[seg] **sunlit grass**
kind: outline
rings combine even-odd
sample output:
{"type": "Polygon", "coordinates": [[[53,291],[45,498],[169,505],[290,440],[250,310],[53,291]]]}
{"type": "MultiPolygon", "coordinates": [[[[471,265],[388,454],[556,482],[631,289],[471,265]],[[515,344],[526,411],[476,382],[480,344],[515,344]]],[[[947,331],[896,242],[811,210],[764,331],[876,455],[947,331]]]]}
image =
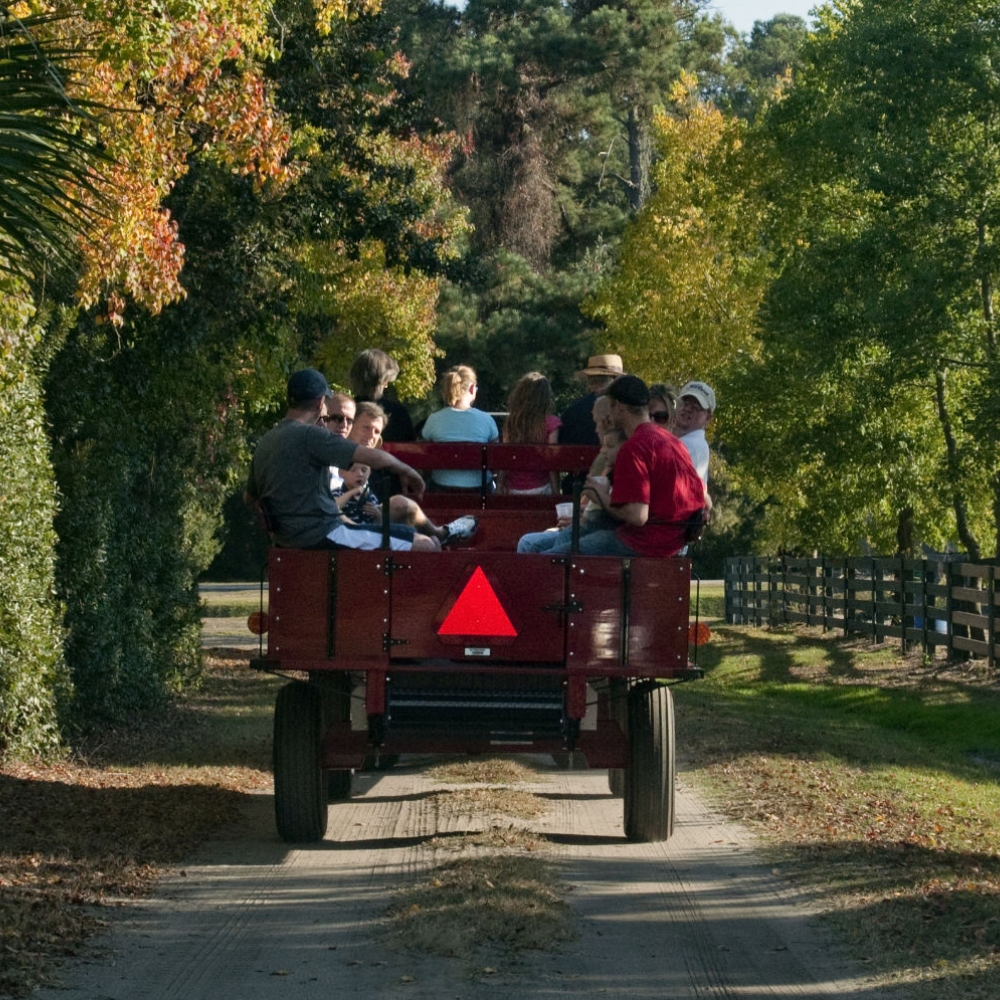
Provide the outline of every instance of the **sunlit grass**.
{"type": "Polygon", "coordinates": [[[875,646],[803,629],[766,630],[717,625],[713,642],[700,651],[705,679],[676,687],[679,753],[693,762],[688,769],[726,812],[762,831],[773,863],[785,874],[810,885],[857,957],[894,982],[907,981],[906,1000],[1000,997],[995,981],[1000,965],[1000,852],[1000,693],[980,666],[902,656],[898,646],[875,646]]]}

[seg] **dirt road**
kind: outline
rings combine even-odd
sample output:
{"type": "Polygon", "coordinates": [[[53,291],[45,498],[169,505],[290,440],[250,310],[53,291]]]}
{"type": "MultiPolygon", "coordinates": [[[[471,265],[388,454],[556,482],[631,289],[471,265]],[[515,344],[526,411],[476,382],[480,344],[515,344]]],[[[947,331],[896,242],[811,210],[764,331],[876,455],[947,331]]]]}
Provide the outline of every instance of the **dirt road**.
{"type": "Polygon", "coordinates": [[[606,772],[546,769],[529,789],[549,802],[549,813],[530,824],[554,845],[547,858],[555,865],[576,920],[577,938],[553,952],[525,952],[512,959],[496,954],[478,955],[471,961],[385,951],[377,934],[395,890],[444,860],[451,833],[484,827],[489,817],[444,815],[436,807],[426,760],[403,757],[402,766],[385,774],[360,774],[354,800],[331,807],[330,827],[323,844],[295,850],[275,837],[270,795],[256,796],[239,839],[207,845],[199,857],[164,881],[156,897],[129,907],[99,944],[102,952],[63,969],[63,986],[35,994],[43,1000],[169,998],[228,1000],[262,997],[329,998],[333,996],[431,998],[653,998],[884,997],[827,944],[807,905],[755,859],[749,834],[711,814],[681,778],[676,833],[668,844],[634,845],[622,838],[621,800],[609,796],[606,772]]]}

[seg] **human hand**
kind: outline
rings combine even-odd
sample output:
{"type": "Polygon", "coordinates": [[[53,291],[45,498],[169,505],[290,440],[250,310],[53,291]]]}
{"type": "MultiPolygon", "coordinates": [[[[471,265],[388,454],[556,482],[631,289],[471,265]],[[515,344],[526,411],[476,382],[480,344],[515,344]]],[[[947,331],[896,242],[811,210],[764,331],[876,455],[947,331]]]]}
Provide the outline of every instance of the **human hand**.
{"type": "Polygon", "coordinates": [[[425,488],[424,480],[416,470],[404,465],[399,474],[404,495],[412,497],[417,500],[422,498],[425,488]]]}
{"type": "Polygon", "coordinates": [[[584,485],[584,489],[590,491],[597,498],[601,505],[605,507],[608,505],[610,496],[610,484],[607,476],[588,476],[584,485]]]}
{"type": "Polygon", "coordinates": [[[345,491],[336,497],[336,503],[339,509],[343,509],[344,506],[361,493],[363,487],[356,487],[345,491]]]}

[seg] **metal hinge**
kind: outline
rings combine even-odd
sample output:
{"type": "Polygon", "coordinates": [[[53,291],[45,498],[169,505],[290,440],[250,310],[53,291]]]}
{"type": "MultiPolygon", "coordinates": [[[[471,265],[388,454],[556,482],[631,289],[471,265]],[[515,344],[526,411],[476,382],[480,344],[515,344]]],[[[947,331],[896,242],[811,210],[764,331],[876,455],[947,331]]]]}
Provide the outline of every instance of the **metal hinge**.
{"type": "Polygon", "coordinates": [[[382,567],[384,576],[391,576],[394,571],[402,569],[407,569],[411,568],[410,564],[406,564],[394,561],[391,556],[387,556],[385,559],[382,567]]]}
{"type": "Polygon", "coordinates": [[[390,651],[393,647],[403,645],[409,644],[410,640],[394,638],[387,633],[383,633],[382,647],[384,652],[390,651]]]}
{"type": "Polygon", "coordinates": [[[581,613],[584,609],[583,604],[577,599],[573,598],[566,605],[554,605],[544,606],[543,610],[547,612],[572,614],[577,613],[581,613]]]}

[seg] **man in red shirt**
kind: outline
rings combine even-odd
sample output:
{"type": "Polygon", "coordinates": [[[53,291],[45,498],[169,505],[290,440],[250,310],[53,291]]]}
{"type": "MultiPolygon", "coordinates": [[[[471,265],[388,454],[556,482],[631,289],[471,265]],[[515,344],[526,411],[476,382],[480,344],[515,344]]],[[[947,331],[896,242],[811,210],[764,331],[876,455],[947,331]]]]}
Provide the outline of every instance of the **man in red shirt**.
{"type": "MultiPolygon", "coordinates": [[[[668,556],[677,554],[685,545],[686,523],[705,506],[704,487],[683,444],[669,432],[650,421],[648,407],[651,399],[646,384],[636,376],[622,375],[603,392],[611,400],[611,419],[614,427],[624,432],[627,438],[615,460],[612,486],[588,478],[585,488],[604,508],[611,517],[622,523],[617,528],[592,532],[580,537],[580,554],[627,556],[668,556]]],[[[548,551],[567,552],[570,546],[569,540],[548,551]]]]}

